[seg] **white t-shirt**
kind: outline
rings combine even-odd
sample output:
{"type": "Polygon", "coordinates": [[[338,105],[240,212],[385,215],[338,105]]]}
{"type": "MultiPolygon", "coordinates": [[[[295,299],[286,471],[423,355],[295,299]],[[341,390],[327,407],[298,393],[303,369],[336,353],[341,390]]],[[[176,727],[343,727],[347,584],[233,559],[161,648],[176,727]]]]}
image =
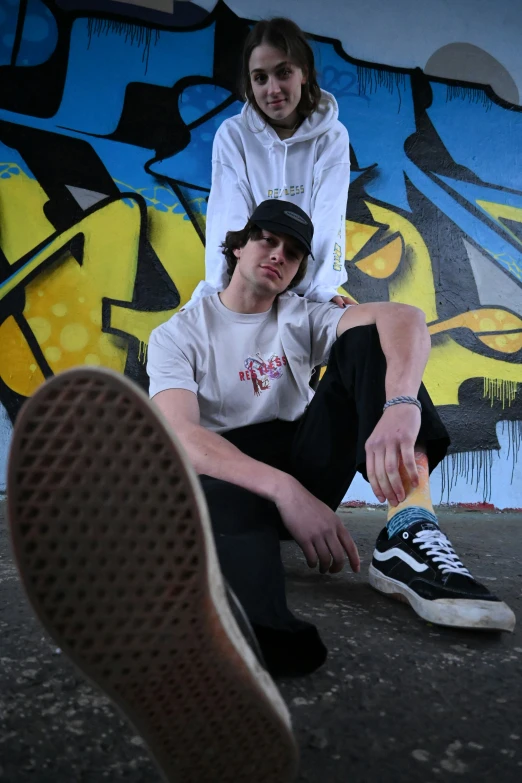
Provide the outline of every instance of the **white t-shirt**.
{"type": "Polygon", "coordinates": [[[236,313],[225,307],[217,294],[202,298],[190,309],[181,311],[151,333],[148,350],[147,370],[150,380],[150,398],[167,389],[184,389],[194,392],[198,397],[201,425],[215,432],[223,432],[243,426],[278,419],[292,421],[302,416],[313,395],[309,382],[313,368],[326,361],[336,336],[337,325],[344,310],[330,303],[317,303],[286,292],[280,296],[268,312],[257,314],[236,313]]]}

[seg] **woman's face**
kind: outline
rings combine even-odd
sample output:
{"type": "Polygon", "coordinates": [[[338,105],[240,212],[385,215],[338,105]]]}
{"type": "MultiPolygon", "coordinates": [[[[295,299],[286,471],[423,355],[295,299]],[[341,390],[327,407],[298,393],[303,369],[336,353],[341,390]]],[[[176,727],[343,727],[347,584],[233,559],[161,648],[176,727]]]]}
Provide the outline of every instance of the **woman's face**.
{"type": "Polygon", "coordinates": [[[278,125],[290,128],[294,126],[298,118],[296,109],[301,99],[302,86],[306,83],[307,77],[301,68],[294,64],[284,52],[266,43],[262,43],[253,50],[249,62],[249,74],[254,97],[258,107],[271,120],[278,125]]]}

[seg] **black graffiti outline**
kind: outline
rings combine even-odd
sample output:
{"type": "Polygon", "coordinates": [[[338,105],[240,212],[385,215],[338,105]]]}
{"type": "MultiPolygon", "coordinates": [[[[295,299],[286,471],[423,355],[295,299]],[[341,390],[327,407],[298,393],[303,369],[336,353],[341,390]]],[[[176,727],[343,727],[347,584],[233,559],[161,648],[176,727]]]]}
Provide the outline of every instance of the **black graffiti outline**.
{"type": "MultiPolygon", "coordinates": [[[[504,108],[517,112],[522,111],[522,107],[514,105],[498,97],[489,85],[478,85],[451,79],[425,76],[420,69],[403,69],[371,62],[357,60],[347,55],[339,41],[321,36],[311,35],[311,39],[333,46],[338,55],[343,59],[354,64],[359,68],[367,68],[377,75],[381,73],[400,74],[408,75],[412,78],[421,73],[428,83],[440,83],[450,86],[460,87],[468,91],[480,89],[495,103],[504,108]]],[[[62,48],[70,41],[70,32],[72,23],[75,19],[86,16],[90,18],[115,19],[127,24],[129,19],[128,14],[101,11],[94,13],[84,11],[72,12],[67,12],[57,8],[50,0],[44,0],[45,5],[49,8],[57,21],[59,41],[56,49],[62,48]]],[[[228,7],[220,0],[212,12],[203,20],[191,26],[181,26],[168,23],[162,24],[156,21],[148,23],[142,20],[133,24],[154,29],[174,30],[186,33],[204,28],[216,21],[234,16],[228,7]]],[[[491,227],[506,241],[506,237],[497,223],[491,227]]],[[[63,61],[63,56],[61,61],[66,63],[62,74],[62,95],[67,69],[67,60],[63,61]]],[[[217,52],[217,40],[220,34],[217,22],[214,43],[217,52]]],[[[417,93],[412,83],[412,93],[414,104],[417,97],[417,93]]],[[[179,187],[194,187],[187,183],[179,182],[179,187]]],[[[479,217],[482,222],[488,216],[481,211],[479,217]]],[[[498,187],[502,192],[510,192],[507,188],[498,187]]],[[[187,214],[192,221],[190,205],[187,214]]],[[[465,206],[469,212],[470,203],[466,201],[465,206]]],[[[389,208],[387,202],[380,202],[384,207],[389,208]]],[[[430,175],[430,172],[420,167],[424,173],[430,175]]],[[[456,195],[452,190],[451,197],[455,199],[456,195]]],[[[466,235],[469,242],[473,242],[472,238],[466,235]]],[[[437,180],[437,186],[445,185],[437,180]]],[[[242,20],[242,24],[248,24],[247,20],[242,20]]],[[[213,69],[216,75],[216,62],[213,69]]],[[[482,351],[487,347],[481,344],[482,351]]],[[[133,336],[126,335],[127,340],[133,336]]],[[[496,352],[494,358],[499,358],[496,352]]],[[[11,66],[4,66],[5,70],[11,66]]],[[[493,187],[487,183],[488,188],[493,187]]],[[[130,196],[135,197],[136,193],[130,196]]]]}
{"type": "MultiPolygon", "coordinates": [[[[53,373],[34,334],[22,312],[14,312],[9,306],[9,300],[57,263],[66,259],[70,253],[79,265],[83,265],[83,251],[85,236],[84,231],[80,230],[63,243],[28,274],[22,278],[16,286],[0,300],[0,324],[10,316],[14,317],[26,340],[44,377],[51,377],[53,373]]],[[[119,196],[107,197],[83,211],[81,221],[102,210],[112,203],[131,200],[140,211],[137,259],[138,264],[142,252],[149,242],[147,234],[148,225],[147,204],[142,195],[127,191],[119,196]]],[[[129,345],[138,348],[139,340],[131,334],[118,330],[111,326],[111,310],[113,305],[137,312],[162,312],[167,309],[144,308],[142,303],[136,300],[135,280],[133,297],[130,301],[113,299],[101,296],[102,332],[124,338],[129,345]]],[[[65,231],[59,230],[54,232],[10,266],[11,276],[16,275],[32,258],[54,242],[58,241],[65,231]]],[[[175,287],[174,283],[159,260],[155,271],[175,287]]],[[[171,310],[179,305],[179,300],[172,303],[171,310]]],[[[148,258],[147,263],[154,263],[154,259],[148,258]]],[[[66,230],[74,229],[74,224],[66,230]]]]}

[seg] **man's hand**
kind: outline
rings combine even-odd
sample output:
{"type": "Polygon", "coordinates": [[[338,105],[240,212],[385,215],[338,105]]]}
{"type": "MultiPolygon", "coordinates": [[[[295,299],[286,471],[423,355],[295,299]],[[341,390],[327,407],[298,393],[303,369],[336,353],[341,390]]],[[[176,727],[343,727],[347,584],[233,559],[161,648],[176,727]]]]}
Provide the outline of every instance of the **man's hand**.
{"type": "Polygon", "coordinates": [[[380,502],[387,500],[394,507],[405,499],[406,493],[399,471],[401,460],[413,487],[418,486],[419,479],[414,454],[414,450],[421,423],[421,414],[416,405],[404,403],[387,407],[365,446],[367,475],[373,490],[380,502]]]}
{"type": "Polygon", "coordinates": [[[342,570],[347,554],[353,572],[360,571],[360,560],[357,548],[351,536],[333,511],[309,492],[295,479],[288,477],[289,481],[285,483],[284,488],[275,501],[283,522],[303,551],[309,567],[314,568],[319,563],[320,573],[336,573],[342,570]]]}
{"type": "Polygon", "coordinates": [[[349,305],[356,305],[358,304],[354,299],[349,296],[343,295],[335,295],[330,301],[335,304],[342,308],[344,308],[349,305]]]}

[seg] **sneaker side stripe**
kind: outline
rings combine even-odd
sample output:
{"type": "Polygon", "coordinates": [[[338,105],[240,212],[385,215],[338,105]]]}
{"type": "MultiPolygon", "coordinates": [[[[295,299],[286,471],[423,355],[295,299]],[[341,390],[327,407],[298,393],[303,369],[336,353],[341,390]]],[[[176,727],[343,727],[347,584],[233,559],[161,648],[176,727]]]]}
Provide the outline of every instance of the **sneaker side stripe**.
{"type": "Polygon", "coordinates": [[[386,561],[394,557],[397,557],[404,561],[409,567],[419,573],[428,569],[427,564],[420,563],[407,553],[398,548],[394,547],[384,552],[374,551],[374,559],[381,562],[386,561]]]}

